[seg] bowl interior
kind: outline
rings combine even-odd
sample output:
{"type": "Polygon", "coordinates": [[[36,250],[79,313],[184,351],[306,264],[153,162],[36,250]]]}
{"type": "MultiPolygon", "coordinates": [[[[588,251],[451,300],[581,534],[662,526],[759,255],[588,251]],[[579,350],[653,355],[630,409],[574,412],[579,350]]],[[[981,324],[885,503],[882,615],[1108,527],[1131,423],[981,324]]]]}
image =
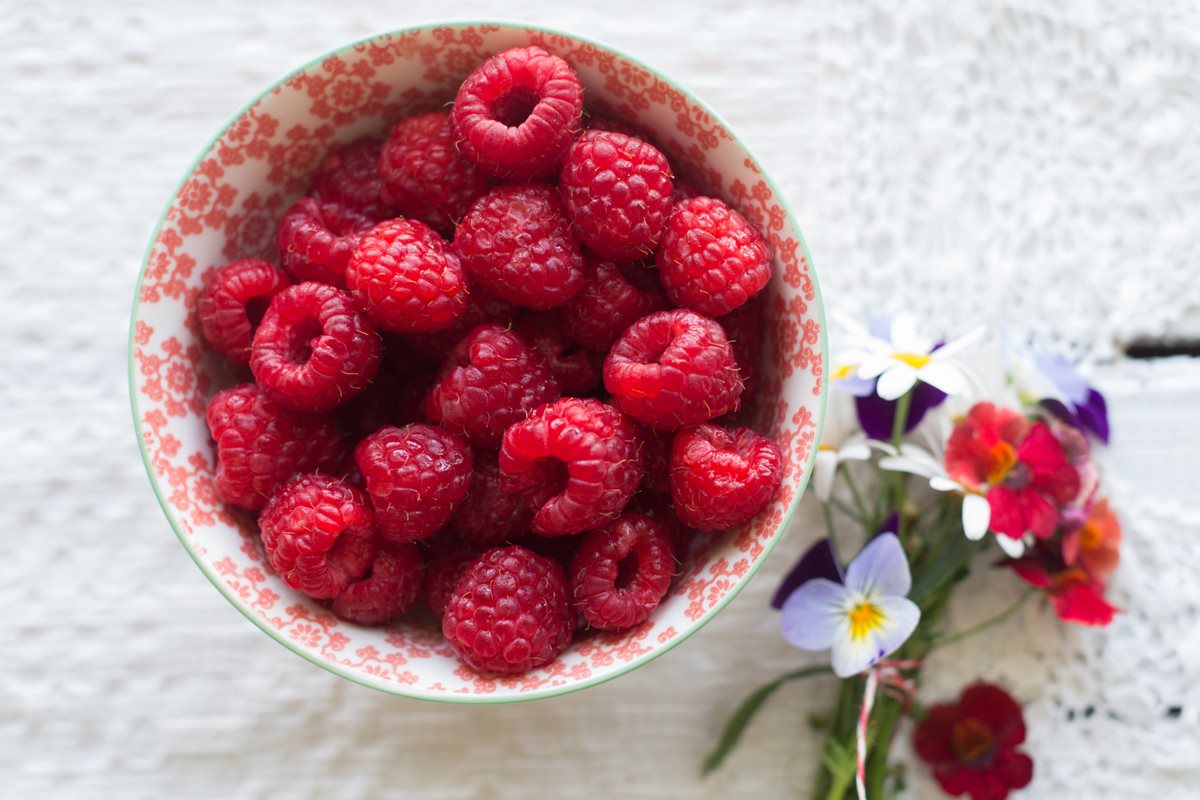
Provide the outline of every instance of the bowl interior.
{"type": "Polygon", "coordinates": [[[392,693],[437,700],[499,702],[559,694],[610,679],[669,649],[712,617],[747,582],[782,533],[806,483],[823,412],[824,318],[807,248],[779,193],[742,145],[705,106],[660,75],[602,45],[557,32],[499,24],[458,24],[407,30],[363,40],[322,57],[279,81],[235,116],[200,155],[171,200],[152,239],[135,298],[130,347],[131,391],[135,423],[151,482],[180,541],[219,590],[262,630],[300,655],[344,677],[392,693]],[[776,268],[765,298],[764,362],[752,412],[755,427],[773,436],[783,449],[786,471],[779,497],[746,527],[697,544],[665,601],[648,621],[628,633],[582,636],[553,664],[522,676],[500,679],[482,676],[459,664],[430,619],[407,620],[382,630],[342,622],[320,606],[286,587],[271,571],[258,547],[252,519],[230,512],[217,501],[213,487],[214,456],[203,418],[205,402],[216,390],[245,378],[203,351],[192,309],[206,272],[230,260],[254,255],[272,258],[276,219],[306,188],[310,172],[331,147],[367,134],[383,135],[395,118],[448,104],[461,80],[488,55],[509,47],[536,44],[568,60],[580,75],[591,112],[628,118],[647,129],[669,156],[676,172],[738,208],[769,239],[776,268]]]}

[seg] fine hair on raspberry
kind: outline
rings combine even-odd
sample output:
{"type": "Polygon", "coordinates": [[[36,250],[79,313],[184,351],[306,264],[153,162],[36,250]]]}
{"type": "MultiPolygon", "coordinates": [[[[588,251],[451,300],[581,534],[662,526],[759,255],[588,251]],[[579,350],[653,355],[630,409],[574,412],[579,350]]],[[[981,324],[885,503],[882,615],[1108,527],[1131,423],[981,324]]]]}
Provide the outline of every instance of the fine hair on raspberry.
{"type": "Polygon", "coordinates": [[[650,517],[639,514],[625,514],[606,528],[592,531],[584,535],[571,565],[573,600],[576,610],[589,626],[603,630],[616,631],[631,628],[646,620],[657,607],[667,592],[675,569],[675,557],[670,539],[665,529],[650,517]]]}

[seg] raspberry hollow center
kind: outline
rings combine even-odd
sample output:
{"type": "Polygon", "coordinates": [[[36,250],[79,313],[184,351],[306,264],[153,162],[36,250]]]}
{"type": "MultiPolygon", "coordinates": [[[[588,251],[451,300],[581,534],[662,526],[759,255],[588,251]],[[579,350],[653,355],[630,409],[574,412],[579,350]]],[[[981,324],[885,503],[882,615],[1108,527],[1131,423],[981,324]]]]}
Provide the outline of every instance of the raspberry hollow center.
{"type": "Polygon", "coordinates": [[[299,365],[307,364],[322,333],[321,327],[317,320],[309,318],[294,326],[288,344],[287,357],[290,362],[299,365]]]}
{"type": "Polygon", "coordinates": [[[617,574],[614,583],[614,588],[619,591],[624,591],[629,589],[633,584],[637,578],[640,568],[640,563],[636,551],[632,551],[619,561],[617,567],[617,574]]]}
{"type": "Polygon", "coordinates": [[[514,87],[495,101],[492,111],[493,118],[508,127],[513,128],[519,127],[529,118],[540,101],[538,94],[533,90],[527,87],[514,87]]]}

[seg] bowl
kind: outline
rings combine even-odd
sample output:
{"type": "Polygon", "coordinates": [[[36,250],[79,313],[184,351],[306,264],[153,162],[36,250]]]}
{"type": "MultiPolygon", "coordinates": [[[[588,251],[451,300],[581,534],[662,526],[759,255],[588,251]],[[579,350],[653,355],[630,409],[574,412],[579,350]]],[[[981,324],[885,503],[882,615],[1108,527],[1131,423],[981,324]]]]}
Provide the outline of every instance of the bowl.
{"type": "Polygon", "coordinates": [[[405,29],[360,40],[317,58],[266,88],[222,127],[187,170],[152,235],[136,290],[129,343],[129,376],[135,431],[154,492],[179,540],[211,583],[260,630],[298,655],[344,678],[389,693],[436,701],[497,703],[561,695],[618,677],[675,647],[716,615],[746,585],[783,534],[804,490],[815,454],[824,410],[825,323],[816,276],[799,228],[778,189],[726,124],[701,101],[661,74],[605,45],[579,36],[520,24],[452,23],[405,29]],[[760,386],[750,405],[754,426],[772,436],[782,448],[786,472],[777,499],[743,528],[704,540],[685,562],[672,590],[649,620],[627,633],[583,635],[551,665],[514,678],[481,675],[460,664],[430,619],[415,619],[376,629],[349,624],[285,585],[270,569],[259,549],[252,520],[222,507],[214,492],[214,454],[202,413],[211,394],[237,380],[230,368],[204,352],[192,308],[207,271],[238,257],[272,256],[276,219],[304,191],[312,170],[329,148],[364,135],[383,135],[392,121],[410,113],[446,105],[465,76],[490,54],[512,47],[537,45],[571,62],[583,82],[591,112],[628,118],[647,129],[667,153],[676,172],[733,205],[767,237],[774,261],[774,277],[765,292],[765,334],[760,386]]]}

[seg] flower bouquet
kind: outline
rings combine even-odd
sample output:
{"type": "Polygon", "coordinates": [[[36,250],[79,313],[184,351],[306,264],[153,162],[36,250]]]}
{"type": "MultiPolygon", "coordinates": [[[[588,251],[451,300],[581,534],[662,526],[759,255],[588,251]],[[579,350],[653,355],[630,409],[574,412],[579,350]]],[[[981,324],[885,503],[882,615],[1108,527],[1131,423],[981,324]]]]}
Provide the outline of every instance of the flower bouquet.
{"type": "Polygon", "coordinates": [[[812,479],[813,493],[822,506],[829,535],[813,544],[784,579],[773,599],[785,641],[804,651],[829,651],[829,662],[788,673],[753,692],[733,714],[704,771],[716,770],[754,715],[779,687],[792,680],[832,673],[840,680],[835,709],[812,724],[825,734],[813,798],[881,800],[902,789],[904,770],[889,764],[889,748],[903,720],[914,721],[913,747],[948,795],[999,800],[1032,781],[1033,761],[1018,749],[1026,737],[1021,707],[1000,687],[975,682],[954,702],[925,706],[918,697],[923,664],[930,652],[1001,624],[1033,596],[1045,597],[1062,622],[1106,626],[1118,611],[1105,597],[1106,579],[1118,564],[1121,530],[1113,511],[1099,493],[1098,473],[1089,456],[1093,443],[1107,443],[1109,432],[1105,400],[1062,355],[1027,350],[979,329],[945,343],[921,334],[911,316],[901,315],[866,326],[839,317],[846,344],[834,357],[830,408],[812,479]],[[942,619],[955,591],[972,568],[1006,568],[1029,587],[1011,607],[967,630],[947,632],[942,619]]]}

